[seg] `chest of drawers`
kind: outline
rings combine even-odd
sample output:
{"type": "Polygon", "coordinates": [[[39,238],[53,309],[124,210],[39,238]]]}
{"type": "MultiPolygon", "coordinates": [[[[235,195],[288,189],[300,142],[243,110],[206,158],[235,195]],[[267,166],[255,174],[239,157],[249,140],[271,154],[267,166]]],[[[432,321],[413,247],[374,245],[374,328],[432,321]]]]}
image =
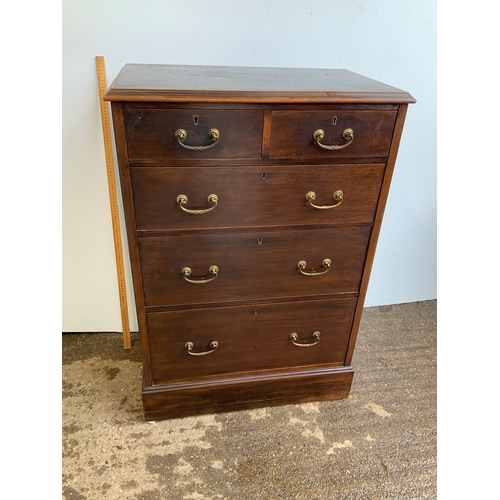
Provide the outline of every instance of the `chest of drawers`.
{"type": "Polygon", "coordinates": [[[408,104],[416,101],[406,92],[344,70],[258,68],[151,65],[125,65],[104,97],[111,105],[143,359],[143,400],[145,419],[154,420],[274,405],[346,398],[349,393],[353,376],[351,362],[377,241],[408,104]]]}

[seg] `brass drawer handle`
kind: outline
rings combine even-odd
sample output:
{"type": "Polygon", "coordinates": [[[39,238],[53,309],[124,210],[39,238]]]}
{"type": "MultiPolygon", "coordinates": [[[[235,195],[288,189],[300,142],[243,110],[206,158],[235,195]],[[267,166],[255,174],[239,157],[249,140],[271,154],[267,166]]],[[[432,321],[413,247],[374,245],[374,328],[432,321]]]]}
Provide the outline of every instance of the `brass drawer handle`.
{"type": "Polygon", "coordinates": [[[198,352],[193,352],[194,344],[191,342],[186,342],[185,346],[184,346],[188,353],[189,354],[195,356],[201,356],[209,354],[215,351],[218,347],[218,342],[214,340],[209,343],[210,350],[198,352]]]}
{"type": "Polygon", "coordinates": [[[340,190],[338,190],[333,193],[333,199],[338,202],[332,205],[323,205],[319,206],[312,203],[316,199],[316,195],[315,193],[311,191],[306,194],[306,199],[313,208],[320,209],[331,209],[336,207],[340,205],[343,201],[343,192],[340,190]]]}
{"type": "Polygon", "coordinates": [[[349,141],[342,145],[325,145],[320,142],[324,137],[325,133],[322,129],[317,129],[313,134],[313,138],[320,147],[327,150],[339,150],[344,148],[348,146],[353,142],[354,138],[354,134],[352,129],[348,128],[344,130],[342,135],[344,139],[349,141]]]}
{"type": "Polygon", "coordinates": [[[317,340],[315,342],[307,343],[303,343],[297,342],[298,337],[297,333],[292,333],[289,338],[295,346],[302,347],[310,347],[315,345],[319,343],[320,341],[320,335],[321,335],[319,331],[315,331],[314,333],[313,331],[312,337],[317,340]]]}
{"type": "Polygon", "coordinates": [[[212,207],[205,209],[189,209],[184,207],[188,203],[188,198],[185,194],[181,194],[177,196],[176,201],[180,208],[187,213],[192,214],[198,214],[196,215],[203,214],[209,212],[215,208],[216,208],[218,201],[217,195],[213,194],[208,195],[207,200],[209,204],[213,205],[212,207]]]}
{"type": "Polygon", "coordinates": [[[214,280],[218,276],[219,268],[215,265],[209,266],[209,273],[213,276],[205,277],[206,278],[190,279],[189,277],[192,271],[189,267],[182,268],[181,273],[186,281],[196,284],[204,284],[214,280]]]}
{"type": "Polygon", "coordinates": [[[312,276],[321,275],[327,273],[331,268],[331,260],[327,258],[322,261],[322,267],[326,268],[322,271],[313,271],[309,272],[304,270],[307,264],[306,261],[302,260],[298,262],[297,267],[299,270],[303,275],[312,276]]]}
{"type": "Polygon", "coordinates": [[[212,142],[212,144],[205,146],[190,146],[183,143],[182,141],[186,139],[188,133],[183,129],[177,129],[174,135],[177,140],[182,147],[189,150],[200,151],[208,149],[216,145],[220,136],[220,132],[215,128],[211,128],[208,133],[208,137],[212,142]]]}

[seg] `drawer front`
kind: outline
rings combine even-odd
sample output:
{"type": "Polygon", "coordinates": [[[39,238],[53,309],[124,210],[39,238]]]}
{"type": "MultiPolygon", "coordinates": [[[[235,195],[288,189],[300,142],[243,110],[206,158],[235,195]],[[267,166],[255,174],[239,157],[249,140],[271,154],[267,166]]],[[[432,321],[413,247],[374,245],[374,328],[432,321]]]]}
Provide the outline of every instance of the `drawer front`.
{"type": "Polygon", "coordinates": [[[258,110],[157,109],[145,108],[141,109],[125,108],[124,114],[128,153],[130,162],[139,161],[154,163],[160,163],[167,159],[182,159],[193,161],[211,158],[259,158],[261,154],[263,112],[258,110]],[[201,150],[188,149],[182,146],[176,136],[176,131],[183,129],[186,137],[180,141],[186,146],[206,148],[201,150]],[[210,139],[209,134],[211,129],[217,129],[219,136],[216,142],[210,139]]]}
{"type": "Polygon", "coordinates": [[[360,222],[373,221],[384,169],[384,164],[352,164],[354,165],[275,167],[222,167],[202,168],[190,167],[160,168],[144,167],[131,169],[131,174],[137,230],[188,229],[315,224],[327,224],[341,222],[360,222]],[[306,194],[311,191],[315,193],[316,198],[312,203],[317,206],[336,206],[330,209],[316,209],[306,200],[306,194]],[[215,207],[206,200],[212,193],[219,198],[215,207]],[[181,193],[187,197],[186,205],[179,205],[176,201],[181,193]],[[181,206],[188,210],[210,210],[200,214],[186,213],[181,206]],[[333,198],[333,193],[342,191],[341,203],[333,198]]]}
{"type": "Polygon", "coordinates": [[[146,306],[216,303],[252,299],[266,299],[307,295],[328,294],[358,291],[371,227],[345,227],[333,229],[295,230],[279,232],[256,232],[153,237],[138,238],[143,280],[143,289],[146,306]],[[188,279],[209,281],[198,285],[188,282],[181,272],[186,266],[192,270],[188,279]],[[306,262],[304,272],[324,272],[317,275],[305,275],[296,267],[301,260],[306,262]],[[217,266],[219,270],[215,278],[210,281],[215,275],[209,272],[210,266],[217,266]],[[331,259],[331,269],[322,266],[324,259],[331,259]]]}
{"type": "Polygon", "coordinates": [[[151,365],[154,383],[158,384],[211,376],[224,375],[264,370],[330,364],[342,364],[346,351],[356,302],[356,298],[325,301],[315,301],[206,309],[152,313],[147,316],[151,365]],[[290,339],[292,332],[297,334],[296,343],[317,343],[306,348],[294,345],[290,339]],[[185,346],[188,341],[192,343],[191,353],[213,351],[203,355],[190,355],[185,346]],[[209,347],[212,341],[219,343],[216,349],[209,347]],[[320,332],[319,340],[312,336],[316,330],[320,332]]]}
{"type": "Polygon", "coordinates": [[[382,159],[387,157],[392,137],[397,111],[393,110],[338,110],[334,109],[319,111],[272,111],[272,122],[270,152],[270,158],[320,158],[326,161],[345,161],[350,158],[361,158],[370,157],[382,159]],[[312,136],[318,130],[324,131],[324,138],[318,142],[326,146],[345,146],[337,150],[329,150],[321,148],[312,136]],[[347,129],[352,129],[352,141],[342,136],[347,129]]]}

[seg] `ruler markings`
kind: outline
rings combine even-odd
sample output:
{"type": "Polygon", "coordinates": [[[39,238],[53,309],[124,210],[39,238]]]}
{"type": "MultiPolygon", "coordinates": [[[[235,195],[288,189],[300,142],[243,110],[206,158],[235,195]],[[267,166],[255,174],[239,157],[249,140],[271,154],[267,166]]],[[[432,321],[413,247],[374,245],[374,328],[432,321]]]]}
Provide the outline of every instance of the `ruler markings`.
{"type": "Polygon", "coordinates": [[[103,98],[106,91],[106,82],[104,60],[103,56],[96,56],[96,61],[98,82],[103,134],[107,172],[109,196],[112,219],[113,233],[117,271],[119,295],[123,334],[124,349],[131,349],[131,344],[130,331],[128,310],[123,255],[120,225],[119,212],[117,198],[114,165],[108,104],[103,98]]]}

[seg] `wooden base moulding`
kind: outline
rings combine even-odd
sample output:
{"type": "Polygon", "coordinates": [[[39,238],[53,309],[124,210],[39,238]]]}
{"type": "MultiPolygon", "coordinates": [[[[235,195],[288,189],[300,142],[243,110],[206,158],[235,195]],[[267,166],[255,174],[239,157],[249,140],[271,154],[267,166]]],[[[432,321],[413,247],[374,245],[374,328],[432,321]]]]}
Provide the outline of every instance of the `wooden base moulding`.
{"type": "Polygon", "coordinates": [[[143,381],[142,397],[145,417],[149,421],[257,408],[347,398],[350,392],[354,371],[352,367],[338,367],[336,368],[312,369],[301,371],[293,371],[277,374],[251,375],[239,377],[209,380],[196,382],[183,382],[161,386],[146,386],[143,381]]]}

